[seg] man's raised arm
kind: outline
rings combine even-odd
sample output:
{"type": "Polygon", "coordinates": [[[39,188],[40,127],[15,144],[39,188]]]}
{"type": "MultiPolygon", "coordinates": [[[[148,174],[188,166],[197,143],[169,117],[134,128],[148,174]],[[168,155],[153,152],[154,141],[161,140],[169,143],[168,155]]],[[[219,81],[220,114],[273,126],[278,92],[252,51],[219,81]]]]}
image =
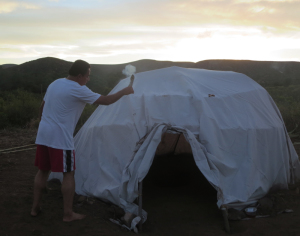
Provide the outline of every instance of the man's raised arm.
{"type": "Polygon", "coordinates": [[[132,87],[133,86],[129,86],[121,90],[114,94],[108,95],[106,96],[102,95],[93,103],[96,104],[105,105],[109,105],[117,101],[122,97],[125,95],[133,94],[134,92],[134,91],[132,87]]]}

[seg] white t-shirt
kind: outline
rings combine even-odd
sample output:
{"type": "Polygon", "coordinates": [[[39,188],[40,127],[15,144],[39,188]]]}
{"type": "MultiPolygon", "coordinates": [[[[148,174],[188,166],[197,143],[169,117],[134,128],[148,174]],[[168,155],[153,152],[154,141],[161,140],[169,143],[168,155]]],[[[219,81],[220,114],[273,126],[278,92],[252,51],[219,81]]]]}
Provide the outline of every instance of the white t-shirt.
{"type": "Polygon", "coordinates": [[[88,87],[79,85],[77,82],[63,78],[62,79],[58,79],[51,83],[48,88],[44,98],[45,103],[44,106],[41,121],[39,125],[36,141],[36,144],[44,145],[53,148],[67,150],[73,150],[74,148],[73,134],[77,123],[86,104],[87,103],[92,104],[102,95],[92,92],[88,87]]]}

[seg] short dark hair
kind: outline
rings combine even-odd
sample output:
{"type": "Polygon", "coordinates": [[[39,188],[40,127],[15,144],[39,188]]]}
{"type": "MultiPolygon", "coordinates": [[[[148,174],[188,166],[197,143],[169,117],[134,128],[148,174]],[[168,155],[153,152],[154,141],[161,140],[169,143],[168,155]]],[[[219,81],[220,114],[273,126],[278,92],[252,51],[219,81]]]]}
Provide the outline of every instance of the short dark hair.
{"type": "Polygon", "coordinates": [[[90,64],[85,61],[81,60],[76,60],[72,65],[70,69],[69,70],[69,75],[74,76],[78,76],[79,74],[84,75],[85,75],[90,67],[90,64]]]}

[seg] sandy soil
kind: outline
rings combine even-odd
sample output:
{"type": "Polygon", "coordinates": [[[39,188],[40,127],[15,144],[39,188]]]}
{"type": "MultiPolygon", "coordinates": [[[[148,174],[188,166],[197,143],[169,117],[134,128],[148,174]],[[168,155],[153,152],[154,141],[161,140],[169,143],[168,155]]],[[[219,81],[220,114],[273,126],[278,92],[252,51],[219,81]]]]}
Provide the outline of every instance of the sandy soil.
{"type": "MultiPolygon", "coordinates": [[[[33,180],[37,170],[34,166],[35,149],[9,153],[0,153],[0,236],[39,235],[49,236],[62,235],[76,235],[80,236],[103,235],[134,235],[136,234],[110,222],[109,218],[119,217],[120,210],[114,206],[103,202],[97,199],[86,199],[80,203],[79,196],[75,195],[74,208],[77,212],[87,214],[87,218],[81,221],[66,223],[62,222],[62,197],[59,184],[54,182],[49,183],[48,193],[44,195],[43,204],[43,210],[38,217],[30,217],[30,211],[32,202],[33,180]]],[[[156,160],[144,182],[144,208],[148,213],[148,219],[143,226],[142,235],[208,235],[217,236],[228,235],[225,231],[222,215],[216,204],[216,192],[194,167],[191,157],[187,156],[185,162],[191,164],[183,165],[182,158],[177,160],[178,166],[168,167],[178,171],[186,168],[190,171],[180,173],[180,179],[168,172],[169,177],[165,176],[167,180],[162,183],[161,178],[165,173],[160,170],[167,164],[167,159],[156,160]]],[[[230,221],[230,227],[233,235],[273,235],[300,235],[300,204],[299,185],[295,185],[288,191],[282,191],[276,195],[285,206],[293,210],[292,213],[277,214],[273,212],[270,217],[248,220],[230,221]]],[[[0,131],[0,150],[19,146],[33,144],[36,132],[35,130],[0,131]]],[[[296,151],[300,154],[300,145],[296,144],[296,151]]]]}

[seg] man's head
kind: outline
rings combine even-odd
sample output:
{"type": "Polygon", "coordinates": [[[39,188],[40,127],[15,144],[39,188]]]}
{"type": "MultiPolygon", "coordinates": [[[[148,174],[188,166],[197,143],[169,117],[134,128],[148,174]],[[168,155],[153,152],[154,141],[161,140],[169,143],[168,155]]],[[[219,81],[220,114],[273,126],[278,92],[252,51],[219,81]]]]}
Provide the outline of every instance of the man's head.
{"type": "Polygon", "coordinates": [[[89,81],[90,69],[90,64],[82,60],[76,60],[72,65],[70,69],[69,70],[69,75],[75,78],[76,78],[76,80],[80,85],[84,85],[89,81]]]}

